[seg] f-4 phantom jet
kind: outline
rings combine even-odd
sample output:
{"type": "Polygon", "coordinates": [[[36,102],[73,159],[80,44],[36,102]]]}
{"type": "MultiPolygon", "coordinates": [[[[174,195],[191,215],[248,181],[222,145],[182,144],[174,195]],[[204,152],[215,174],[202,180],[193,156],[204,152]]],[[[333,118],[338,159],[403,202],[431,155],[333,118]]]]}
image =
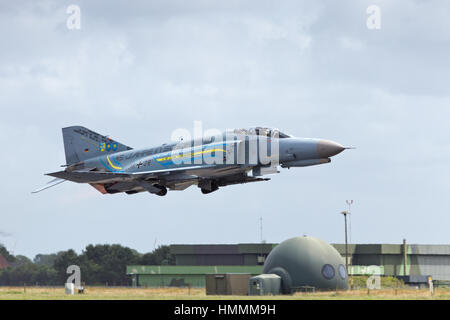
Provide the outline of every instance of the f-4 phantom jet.
{"type": "Polygon", "coordinates": [[[277,129],[258,127],[230,130],[214,135],[178,141],[150,148],[134,149],[81,126],[73,126],[62,129],[66,161],[65,170],[46,174],[56,178],[32,193],[39,192],[67,180],[79,183],[87,183],[103,194],[111,194],[120,193],[133,194],[146,191],[159,196],[165,196],[168,190],[183,190],[193,185],[197,185],[203,194],[208,194],[228,185],[271,180],[263,175],[278,173],[278,168],[303,167],[330,163],[330,157],[338,154],[347,148],[338,143],[328,140],[294,137],[277,129]]]}

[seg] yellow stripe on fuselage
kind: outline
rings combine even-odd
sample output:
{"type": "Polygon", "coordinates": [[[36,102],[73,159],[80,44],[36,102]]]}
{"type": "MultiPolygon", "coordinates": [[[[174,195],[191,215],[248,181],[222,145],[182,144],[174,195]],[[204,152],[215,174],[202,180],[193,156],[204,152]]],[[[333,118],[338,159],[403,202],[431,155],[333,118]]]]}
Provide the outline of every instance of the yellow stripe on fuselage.
{"type": "Polygon", "coordinates": [[[115,169],[117,170],[121,170],[122,168],[123,167],[114,166],[110,160],[108,155],[107,157],[107,160],[110,166],[115,169]]]}
{"type": "Polygon", "coordinates": [[[226,152],[225,150],[221,149],[210,149],[208,150],[200,151],[193,153],[182,154],[174,156],[171,156],[159,158],[155,159],[160,162],[162,161],[166,161],[170,160],[174,158],[182,158],[193,157],[200,154],[209,153],[217,151],[221,151],[226,152]]]}

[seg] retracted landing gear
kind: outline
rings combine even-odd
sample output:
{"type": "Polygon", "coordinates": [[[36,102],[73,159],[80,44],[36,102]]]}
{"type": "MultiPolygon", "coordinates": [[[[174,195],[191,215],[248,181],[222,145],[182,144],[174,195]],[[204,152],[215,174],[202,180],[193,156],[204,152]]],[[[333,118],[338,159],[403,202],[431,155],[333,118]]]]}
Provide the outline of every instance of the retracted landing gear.
{"type": "Polygon", "coordinates": [[[213,180],[203,180],[199,182],[198,186],[203,194],[208,194],[215,191],[219,189],[219,187],[217,181],[213,180]]]}
{"type": "Polygon", "coordinates": [[[167,193],[167,188],[165,186],[155,185],[157,188],[160,188],[160,191],[156,193],[155,194],[159,196],[165,196],[167,193]]]}
{"type": "Polygon", "coordinates": [[[165,196],[167,193],[167,189],[165,186],[158,184],[152,184],[145,181],[140,181],[139,184],[150,193],[155,194],[159,196],[165,196]]]}
{"type": "Polygon", "coordinates": [[[208,194],[218,190],[219,189],[218,187],[212,190],[210,190],[204,189],[202,187],[201,192],[204,194],[208,194]]]}

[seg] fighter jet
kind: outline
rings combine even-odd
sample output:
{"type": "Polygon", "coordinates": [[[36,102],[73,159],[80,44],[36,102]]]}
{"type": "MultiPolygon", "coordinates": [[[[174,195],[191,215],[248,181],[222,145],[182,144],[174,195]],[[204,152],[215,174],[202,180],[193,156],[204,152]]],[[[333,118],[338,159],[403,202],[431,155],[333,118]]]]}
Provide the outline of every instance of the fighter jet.
{"type": "Polygon", "coordinates": [[[228,185],[271,180],[264,175],[279,173],[278,168],[304,167],[329,163],[333,157],[347,148],[338,143],[329,140],[306,138],[298,138],[273,128],[255,127],[248,129],[227,130],[220,134],[178,141],[144,149],[135,149],[81,126],[70,126],[62,129],[66,162],[64,170],[46,174],[55,178],[45,186],[32,192],[36,193],[66,181],[89,184],[103,194],[125,193],[130,194],[146,192],[160,196],[166,195],[168,190],[183,190],[193,185],[197,185],[203,194],[208,194],[228,185]]]}

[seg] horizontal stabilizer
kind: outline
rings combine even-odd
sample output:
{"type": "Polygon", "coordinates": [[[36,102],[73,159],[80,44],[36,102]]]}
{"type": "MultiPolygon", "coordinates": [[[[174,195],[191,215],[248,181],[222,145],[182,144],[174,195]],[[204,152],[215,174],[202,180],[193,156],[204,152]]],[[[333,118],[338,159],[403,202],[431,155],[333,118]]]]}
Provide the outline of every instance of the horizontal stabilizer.
{"type": "Polygon", "coordinates": [[[50,181],[44,186],[34,191],[31,192],[33,193],[37,193],[52,187],[57,185],[67,180],[56,178],[50,181]]]}
{"type": "Polygon", "coordinates": [[[62,179],[80,183],[92,183],[108,181],[118,181],[130,179],[128,174],[119,173],[88,171],[72,171],[74,172],[66,171],[58,171],[60,172],[49,173],[47,175],[62,179]]]}

